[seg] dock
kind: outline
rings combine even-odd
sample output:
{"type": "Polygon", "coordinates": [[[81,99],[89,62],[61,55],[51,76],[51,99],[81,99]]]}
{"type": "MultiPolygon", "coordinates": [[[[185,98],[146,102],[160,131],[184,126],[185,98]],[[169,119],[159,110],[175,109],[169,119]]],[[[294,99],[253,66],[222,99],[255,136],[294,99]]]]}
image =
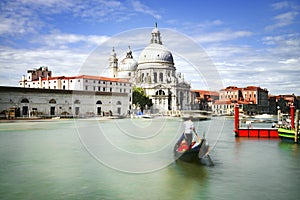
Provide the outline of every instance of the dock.
{"type": "Polygon", "coordinates": [[[262,138],[278,138],[287,139],[293,141],[295,142],[293,143],[298,143],[300,139],[299,128],[299,110],[296,111],[296,124],[294,123],[295,121],[295,112],[293,103],[290,107],[291,125],[290,129],[285,127],[269,128],[255,128],[251,127],[245,128],[240,128],[239,125],[240,121],[239,120],[239,105],[235,103],[234,112],[234,128],[235,136],[237,137],[241,137],[262,138]]]}
{"type": "Polygon", "coordinates": [[[240,128],[239,125],[239,105],[237,104],[235,104],[234,111],[234,128],[235,136],[238,137],[246,137],[265,138],[279,138],[278,129],[276,128],[254,128],[250,127],[246,128],[240,128]]]}

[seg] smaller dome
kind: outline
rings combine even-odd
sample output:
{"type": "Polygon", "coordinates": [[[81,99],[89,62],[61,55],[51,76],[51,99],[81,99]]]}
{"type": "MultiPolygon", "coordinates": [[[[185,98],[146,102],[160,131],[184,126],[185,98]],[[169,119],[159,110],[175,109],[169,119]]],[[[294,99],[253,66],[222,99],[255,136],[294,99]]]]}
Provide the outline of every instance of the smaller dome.
{"type": "Polygon", "coordinates": [[[135,71],[138,65],[137,61],[132,58],[126,58],[128,57],[124,58],[120,63],[118,68],[119,70],[120,71],[135,71]]]}
{"type": "Polygon", "coordinates": [[[132,52],[130,46],[129,46],[127,51],[126,53],[126,57],[120,62],[119,67],[119,71],[135,71],[137,67],[138,64],[136,60],[133,59],[132,52]]]}

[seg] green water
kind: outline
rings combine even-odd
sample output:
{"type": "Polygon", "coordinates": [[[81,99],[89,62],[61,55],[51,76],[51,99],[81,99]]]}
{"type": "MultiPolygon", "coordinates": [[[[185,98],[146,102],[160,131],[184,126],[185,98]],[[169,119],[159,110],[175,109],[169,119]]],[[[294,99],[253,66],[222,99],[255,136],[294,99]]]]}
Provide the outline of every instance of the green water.
{"type": "MultiPolygon", "coordinates": [[[[212,148],[211,157],[216,165],[212,167],[187,163],[173,160],[172,149],[174,143],[182,132],[182,122],[178,119],[129,119],[101,121],[97,120],[69,120],[4,122],[0,124],[0,199],[7,199],[245,199],[298,199],[300,195],[300,158],[299,145],[291,143],[284,143],[279,140],[235,138],[233,134],[233,120],[225,118],[214,118],[210,121],[204,121],[196,123],[197,129],[201,135],[204,131],[212,148]]],[[[268,123],[261,126],[269,126],[268,123]]]]}

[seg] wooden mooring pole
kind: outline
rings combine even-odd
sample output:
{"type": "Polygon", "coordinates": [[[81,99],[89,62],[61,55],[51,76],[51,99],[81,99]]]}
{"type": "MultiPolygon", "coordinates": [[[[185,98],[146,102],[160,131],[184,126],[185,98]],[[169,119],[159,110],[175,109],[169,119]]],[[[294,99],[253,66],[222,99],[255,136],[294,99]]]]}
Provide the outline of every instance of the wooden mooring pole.
{"type": "Polygon", "coordinates": [[[297,143],[298,143],[298,139],[299,125],[299,110],[296,110],[296,120],[295,129],[295,133],[294,142],[297,143]]]}

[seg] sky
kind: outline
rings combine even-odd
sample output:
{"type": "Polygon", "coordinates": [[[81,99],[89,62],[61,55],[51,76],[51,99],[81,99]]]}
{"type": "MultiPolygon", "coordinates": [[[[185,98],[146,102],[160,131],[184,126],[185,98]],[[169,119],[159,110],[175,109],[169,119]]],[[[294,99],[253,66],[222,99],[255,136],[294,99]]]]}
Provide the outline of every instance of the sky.
{"type": "Polygon", "coordinates": [[[287,94],[300,95],[300,1],[260,0],[245,1],[235,0],[192,0],[188,1],[160,0],[143,1],[139,0],[50,0],[1,0],[0,5],[0,86],[18,86],[18,82],[27,70],[47,66],[54,76],[64,75],[68,76],[79,75],[87,62],[97,51],[107,63],[98,63],[92,68],[97,70],[97,66],[107,66],[112,47],[115,48],[120,60],[125,56],[126,46],[130,45],[134,53],[134,58],[138,60],[138,53],[148,45],[151,37],[150,33],[156,22],[161,33],[163,44],[173,53],[175,65],[178,71],[187,72],[185,79],[191,82],[193,89],[210,89],[219,90],[228,86],[246,87],[252,85],[267,89],[272,95],[287,94]],[[188,67],[191,63],[202,69],[207,68],[216,74],[221,83],[220,88],[206,87],[200,80],[205,80],[210,74],[206,71],[188,74],[188,67]],[[200,53],[197,61],[189,61],[193,54],[200,53]],[[212,64],[208,66],[202,60],[208,58],[212,64]],[[185,45],[192,41],[193,45],[185,45]],[[201,56],[204,51],[206,58],[201,56]],[[119,38],[125,38],[122,43],[119,38]],[[145,37],[138,37],[141,33],[145,37]]]}

